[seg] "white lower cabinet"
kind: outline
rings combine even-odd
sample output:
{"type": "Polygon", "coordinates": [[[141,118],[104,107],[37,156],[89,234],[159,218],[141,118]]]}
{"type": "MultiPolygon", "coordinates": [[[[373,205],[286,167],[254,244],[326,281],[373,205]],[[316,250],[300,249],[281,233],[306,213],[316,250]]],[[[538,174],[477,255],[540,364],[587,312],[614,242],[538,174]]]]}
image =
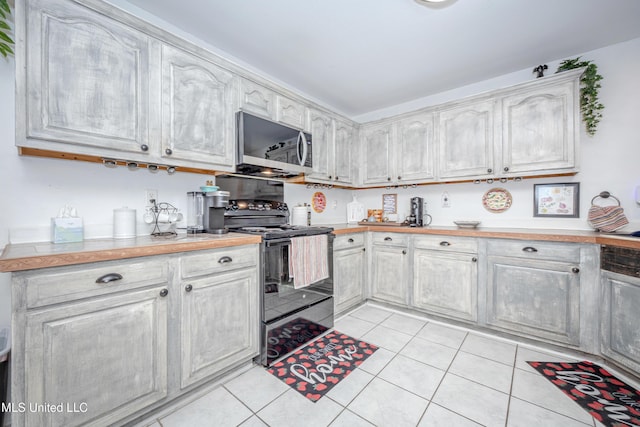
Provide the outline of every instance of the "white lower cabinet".
{"type": "Polygon", "coordinates": [[[155,256],[18,272],[12,275],[13,308],[12,383],[13,401],[33,405],[63,405],[62,411],[28,410],[12,413],[12,426],[45,426],[110,425],[122,424],[186,392],[238,364],[249,361],[258,354],[258,245],[248,245],[181,254],[155,256]]]}
{"type": "Polygon", "coordinates": [[[161,400],[167,396],[167,313],[166,283],[151,288],[91,299],[31,312],[26,315],[26,323],[24,363],[25,387],[20,389],[17,400],[31,404],[63,404],[63,411],[26,410],[23,418],[14,412],[12,425],[43,426],[74,426],[86,424],[112,425],[122,418],[161,400]]]}
{"type": "Polygon", "coordinates": [[[333,261],[334,279],[334,290],[335,312],[340,313],[360,303],[364,300],[364,283],[366,264],[366,250],[364,244],[364,232],[352,235],[336,236],[334,243],[333,261]]]}
{"type": "Polygon", "coordinates": [[[546,339],[565,344],[576,346],[580,345],[581,277],[580,271],[581,265],[580,246],[539,242],[509,242],[491,241],[488,248],[487,309],[487,324],[491,327],[508,331],[512,333],[546,339]]]}
{"type": "Polygon", "coordinates": [[[469,240],[447,236],[440,237],[418,237],[414,240],[413,263],[413,307],[432,313],[456,319],[475,322],[477,318],[477,281],[477,263],[478,259],[476,243],[473,239],[469,240]]]}
{"type": "Polygon", "coordinates": [[[640,278],[636,278],[625,275],[607,271],[603,271],[601,296],[602,301],[601,336],[601,353],[623,366],[640,374],[640,327],[639,329],[640,319],[640,278]]]}
{"type": "Polygon", "coordinates": [[[405,305],[408,304],[408,283],[409,273],[408,236],[397,233],[372,233],[371,270],[371,297],[375,300],[401,304],[405,305]]]}
{"type": "Polygon", "coordinates": [[[258,337],[257,330],[259,305],[256,278],[256,267],[252,269],[242,270],[218,276],[216,275],[183,281],[181,291],[181,347],[182,351],[181,370],[181,388],[189,386],[243,360],[249,360],[258,353],[258,337]]]}

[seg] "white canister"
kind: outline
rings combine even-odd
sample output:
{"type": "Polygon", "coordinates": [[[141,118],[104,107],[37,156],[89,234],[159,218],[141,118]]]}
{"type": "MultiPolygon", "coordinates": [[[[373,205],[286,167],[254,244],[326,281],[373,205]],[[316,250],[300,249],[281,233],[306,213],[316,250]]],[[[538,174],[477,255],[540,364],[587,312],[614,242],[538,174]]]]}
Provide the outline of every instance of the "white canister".
{"type": "Polygon", "coordinates": [[[114,209],[113,232],[113,238],[129,238],[136,237],[136,210],[125,207],[118,209],[114,209]]]}
{"type": "Polygon", "coordinates": [[[297,206],[293,208],[291,218],[291,225],[304,226],[310,225],[308,222],[308,206],[297,206]]]}

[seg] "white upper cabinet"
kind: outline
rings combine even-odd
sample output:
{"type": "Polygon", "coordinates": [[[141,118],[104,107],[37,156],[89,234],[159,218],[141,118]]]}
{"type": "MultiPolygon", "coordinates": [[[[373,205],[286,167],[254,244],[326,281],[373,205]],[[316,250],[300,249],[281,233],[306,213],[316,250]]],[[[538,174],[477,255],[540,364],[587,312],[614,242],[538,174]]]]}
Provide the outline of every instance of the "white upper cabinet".
{"type": "Polygon", "coordinates": [[[362,166],[362,184],[366,186],[369,185],[387,185],[392,182],[395,170],[394,165],[395,158],[394,153],[395,148],[394,139],[394,124],[385,123],[384,124],[366,125],[361,128],[362,154],[362,158],[365,162],[362,166]]]}
{"type": "Polygon", "coordinates": [[[284,96],[277,95],[277,102],[276,117],[277,121],[291,126],[294,128],[302,130],[308,130],[307,121],[307,109],[305,105],[284,96]]]}
{"type": "Polygon", "coordinates": [[[161,155],[167,159],[178,159],[234,167],[235,139],[235,109],[237,89],[237,79],[229,72],[199,57],[169,46],[162,46],[162,150],[161,155]]]}
{"type": "Polygon", "coordinates": [[[346,121],[332,118],[318,110],[311,110],[309,115],[310,119],[310,130],[312,137],[313,173],[307,178],[314,182],[325,182],[335,184],[352,185],[352,152],[357,136],[355,127],[346,121]]]}
{"type": "Polygon", "coordinates": [[[357,130],[353,124],[342,120],[336,119],[334,122],[334,167],[335,168],[334,181],[338,183],[349,184],[353,183],[354,170],[353,153],[354,148],[357,144],[357,130]]]}
{"type": "Polygon", "coordinates": [[[66,151],[63,144],[113,149],[125,152],[148,153],[150,137],[150,86],[153,82],[150,72],[150,58],[154,41],[144,34],[72,2],[56,0],[35,0],[28,2],[27,11],[26,60],[27,64],[26,84],[27,120],[26,137],[56,142],[45,148],[66,151]]]}
{"type": "Polygon", "coordinates": [[[398,154],[397,161],[397,174],[396,178],[398,183],[415,183],[434,180],[435,176],[434,171],[434,118],[432,113],[420,113],[420,114],[402,119],[397,123],[397,139],[396,146],[398,154]]]}
{"type": "Polygon", "coordinates": [[[243,78],[241,81],[240,102],[241,108],[242,110],[271,120],[275,119],[275,111],[276,93],[273,91],[263,86],[243,78]]]}
{"type": "Polygon", "coordinates": [[[440,179],[467,179],[494,174],[494,158],[493,152],[495,131],[494,130],[495,100],[490,99],[463,103],[440,112],[438,121],[439,127],[439,136],[438,147],[439,151],[438,164],[438,175],[440,179]]]}
{"type": "Polygon", "coordinates": [[[504,176],[513,175],[518,176],[535,174],[540,172],[569,171],[576,168],[577,127],[580,119],[576,114],[579,110],[576,99],[578,93],[577,82],[570,74],[566,76],[572,79],[552,85],[536,86],[504,97],[502,101],[502,167],[499,172],[504,176]]]}

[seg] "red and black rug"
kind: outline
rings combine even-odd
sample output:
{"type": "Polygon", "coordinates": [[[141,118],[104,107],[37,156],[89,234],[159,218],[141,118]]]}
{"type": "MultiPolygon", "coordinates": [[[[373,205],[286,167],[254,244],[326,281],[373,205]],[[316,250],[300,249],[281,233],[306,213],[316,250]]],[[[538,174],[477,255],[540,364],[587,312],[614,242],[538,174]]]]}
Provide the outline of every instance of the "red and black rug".
{"type": "Polygon", "coordinates": [[[605,369],[588,361],[584,361],[577,363],[551,362],[526,362],[543,375],[602,424],[609,427],[640,426],[640,392],[614,376],[605,369]]]}
{"type": "Polygon", "coordinates": [[[316,402],[343,379],[359,366],[377,350],[377,346],[353,338],[337,331],[333,331],[313,341],[272,366],[268,371],[302,394],[310,400],[316,402]]]}

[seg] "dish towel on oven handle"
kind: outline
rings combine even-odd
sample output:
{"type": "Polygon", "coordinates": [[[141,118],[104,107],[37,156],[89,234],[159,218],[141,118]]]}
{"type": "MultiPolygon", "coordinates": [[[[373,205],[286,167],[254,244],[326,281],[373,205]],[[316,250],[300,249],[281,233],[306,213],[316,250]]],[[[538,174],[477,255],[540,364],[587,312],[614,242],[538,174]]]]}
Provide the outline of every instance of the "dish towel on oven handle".
{"type": "Polygon", "coordinates": [[[294,278],[294,288],[297,289],[305,287],[329,277],[328,266],[328,238],[326,234],[320,235],[297,237],[291,238],[291,244],[289,247],[289,276],[294,278]]]}

